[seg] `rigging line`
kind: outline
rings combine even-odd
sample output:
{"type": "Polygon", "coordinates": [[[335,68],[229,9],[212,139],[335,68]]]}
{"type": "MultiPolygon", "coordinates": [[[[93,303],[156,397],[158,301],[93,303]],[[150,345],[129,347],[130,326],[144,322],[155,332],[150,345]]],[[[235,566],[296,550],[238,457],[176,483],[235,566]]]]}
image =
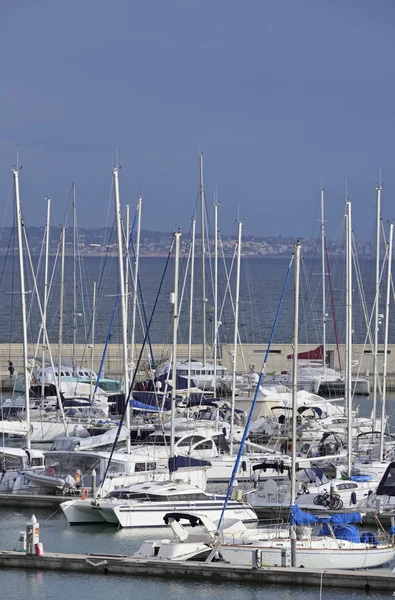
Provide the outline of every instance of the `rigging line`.
{"type": "MultiPolygon", "coordinates": [[[[110,234],[110,238],[107,247],[106,253],[104,259],[101,260],[99,275],[99,279],[97,287],[97,292],[102,291],[102,286],[105,279],[105,273],[104,266],[108,260],[109,252],[109,245],[114,229],[114,221],[110,234]]],[[[85,359],[86,353],[88,349],[88,340],[92,330],[93,324],[93,312],[90,318],[88,330],[86,340],[84,346],[83,352],[81,358],[80,367],[82,367],[85,359]]],[[[95,311],[102,305],[100,301],[96,303],[95,311]]]]}
{"type": "MultiPolygon", "coordinates": [[[[372,349],[373,347],[373,342],[371,334],[371,319],[369,320],[367,309],[367,305],[363,287],[362,284],[362,276],[358,259],[356,252],[357,252],[354,235],[352,235],[353,251],[353,260],[354,268],[356,275],[357,282],[359,294],[361,299],[361,304],[362,310],[365,320],[366,329],[367,329],[366,335],[362,350],[362,355],[366,347],[366,343],[368,338],[372,349]]],[[[362,361],[360,361],[357,372],[357,376],[359,378],[362,361]]],[[[355,382],[353,395],[355,395],[356,382],[355,382]]],[[[372,319],[373,314],[372,312],[371,317],[372,319]]]]}
{"type": "MultiPolygon", "coordinates": [[[[41,319],[43,322],[43,312],[39,295],[38,287],[37,282],[37,278],[35,277],[32,259],[28,242],[26,229],[22,221],[23,229],[23,234],[24,236],[28,262],[33,280],[33,284],[41,319]]],[[[64,424],[65,430],[66,435],[68,435],[68,429],[59,388],[58,387],[56,377],[55,380],[55,385],[57,401],[61,412],[62,418],[64,424]]],[[[47,331],[48,330],[44,329],[45,339],[47,345],[49,357],[53,373],[55,369],[51,350],[48,337],[47,331]]],[[[24,386],[28,387],[30,383],[26,381],[24,386]]]]}
{"type": "Polygon", "coordinates": [[[11,243],[14,239],[14,227],[13,227],[11,228],[10,229],[10,234],[7,249],[4,258],[2,271],[0,277],[0,287],[2,285],[7,259],[9,255],[11,243]]]}
{"type": "Polygon", "coordinates": [[[330,264],[329,260],[327,240],[325,235],[324,241],[325,249],[325,255],[326,265],[328,276],[329,288],[331,305],[335,337],[335,341],[337,352],[339,368],[342,374],[342,365],[340,352],[339,333],[338,329],[334,298],[333,287],[330,264]]]}
{"type": "Polygon", "coordinates": [[[95,399],[95,395],[99,386],[99,382],[104,368],[104,363],[109,343],[111,338],[112,330],[113,323],[116,312],[117,307],[120,294],[120,286],[118,286],[117,294],[115,298],[109,326],[104,346],[101,360],[99,368],[96,379],[92,400],[90,408],[89,413],[91,413],[95,399]]]}
{"type": "MultiPolygon", "coordinates": [[[[160,282],[157,294],[154,303],[147,329],[145,333],[144,339],[141,347],[131,383],[128,390],[125,389],[125,399],[124,406],[117,432],[111,451],[103,478],[103,483],[107,476],[108,472],[118,439],[124,422],[127,409],[135,382],[145,345],[157,306],[170,259],[170,258],[174,243],[174,235],[168,254],[164,270],[160,282]]],[[[130,430],[128,434],[130,436],[130,430]]]]}
{"type": "MultiPolygon", "coordinates": [[[[223,322],[225,315],[225,322],[226,320],[225,305],[227,298],[228,292],[229,294],[230,300],[232,303],[232,299],[230,287],[230,276],[232,272],[237,252],[237,248],[234,249],[229,270],[229,272],[227,268],[226,261],[222,242],[220,245],[221,251],[221,255],[223,263],[225,275],[226,284],[224,293],[218,317],[219,321],[223,322]]],[[[230,343],[226,334],[226,344],[230,343]]],[[[227,326],[225,326],[225,331],[227,334],[227,326]]],[[[232,305],[233,311],[234,311],[233,303],[232,305]]]]}
{"type": "MultiPolygon", "coordinates": [[[[60,238],[54,263],[50,283],[48,287],[47,301],[47,305],[49,302],[50,296],[52,289],[52,285],[54,277],[54,274],[59,253],[61,245],[61,238],[60,238]]],[[[34,356],[34,361],[39,353],[40,341],[43,330],[43,321],[41,321],[35,349],[34,356]]],[[[44,364],[43,367],[44,369],[44,364]]]]}
{"type": "Polygon", "coordinates": [[[243,449],[249,432],[250,425],[260,389],[266,366],[277,323],[288,282],[294,258],[294,253],[293,253],[289,264],[275,319],[272,329],[268,345],[255,391],[254,397],[251,406],[236,459],[228,487],[220,518],[218,522],[216,533],[219,533],[223,519],[232,491],[235,479],[238,471],[242,456],[243,449]]]}

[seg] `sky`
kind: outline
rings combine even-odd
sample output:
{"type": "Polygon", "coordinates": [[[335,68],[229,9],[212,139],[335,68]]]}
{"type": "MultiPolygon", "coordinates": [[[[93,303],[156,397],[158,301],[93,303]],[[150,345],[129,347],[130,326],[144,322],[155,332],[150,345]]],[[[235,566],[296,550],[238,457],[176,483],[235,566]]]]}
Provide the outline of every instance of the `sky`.
{"type": "Polygon", "coordinates": [[[0,0],[0,195],[1,201],[0,224],[12,224],[12,166],[23,166],[20,176],[21,201],[26,225],[44,225],[46,216],[45,196],[52,197],[52,225],[70,225],[70,181],[76,184],[78,223],[80,227],[100,227],[114,219],[111,178],[118,155],[122,206],[129,203],[134,211],[139,193],[143,195],[143,228],[159,231],[189,230],[199,188],[199,151],[203,152],[205,192],[208,212],[212,220],[214,196],[219,202],[219,231],[224,235],[237,234],[237,219],[243,220],[245,235],[280,235],[311,238],[317,230],[317,211],[321,184],[325,189],[327,237],[336,239],[342,226],[346,193],[352,202],[354,235],[373,230],[375,187],[383,178],[383,218],[393,220],[395,108],[395,2],[389,0],[95,0],[17,0],[0,0]]]}

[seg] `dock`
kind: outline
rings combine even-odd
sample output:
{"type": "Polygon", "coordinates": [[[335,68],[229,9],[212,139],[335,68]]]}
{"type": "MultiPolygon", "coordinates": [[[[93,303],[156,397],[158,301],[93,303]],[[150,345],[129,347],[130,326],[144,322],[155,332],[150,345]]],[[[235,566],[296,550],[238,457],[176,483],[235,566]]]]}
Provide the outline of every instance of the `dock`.
{"type": "Polygon", "coordinates": [[[14,509],[23,507],[32,508],[44,508],[55,509],[59,507],[61,503],[79,496],[48,495],[28,494],[22,494],[16,493],[14,494],[0,493],[0,506],[5,508],[9,507],[14,509]]]}
{"type": "Polygon", "coordinates": [[[254,568],[234,565],[226,563],[178,562],[139,559],[122,555],[104,554],[69,554],[46,552],[42,557],[15,551],[0,551],[0,569],[16,569],[43,571],[43,570],[76,572],[100,575],[119,575],[156,577],[197,580],[226,581],[234,581],[264,586],[266,584],[277,584],[306,587],[339,588],[349,588],[362,590],[366,592],[388,591],[392,593],[395,589],[395,573],[383,570],[348,571],[344,570],[325,570],[285,567],[272,567],[254,568]]]}

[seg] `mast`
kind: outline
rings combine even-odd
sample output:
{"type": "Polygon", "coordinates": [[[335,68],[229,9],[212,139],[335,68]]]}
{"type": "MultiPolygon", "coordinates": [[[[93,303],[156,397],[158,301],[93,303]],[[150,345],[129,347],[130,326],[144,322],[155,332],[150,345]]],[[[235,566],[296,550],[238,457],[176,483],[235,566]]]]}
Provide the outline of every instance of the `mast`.
{"type": "Polygon", "coordinates": [[[218,264],[218,207],[219,203],[215,201],[214,206],[214,227],[215,229],[214,233],[215,237],[214,242],[214,341],[213,339],[214,347],[214,374],[213,381],[214,397],[216,397],[217,381],[217,355],[218,333],[218,264]]]}
{"type": "Polygon", "coordinates": [[[135,367],[134,363],[135,345],[136,312],[137,312],[138,284],[139,267],[140,247],[141,220],[142,206],[142,198],[143,197],[139,196],[137,210],[137,230],[136,247],[135,258],[134,281],[133,297],[132,312],[132,320],[131,343],[131,360],[133,371],[135,367]]]}
{"type": "Polygon", "coordinates": [[[322,271],[322,333],[323,355],[322,359],[324,372],[326,367],[326,300],[326,295],[325,272],[325,232],[324,209],[324,190],[322,187],[321,192],[321,249],[322,271]]]}
{"type": "Polygon", "coordinates": [[[193,218],[192,223],[192,236],[191,259],[190,284],[190,295],[189,318],[189,327],[188,350],[188,377],[187,381],[188,393],[188,399],[190,394],[191,378],[191,362],[192,358],[191,354],[192,348],[192,333],[193,313],[194,291],[194,278],[195,256],[195,248],[196,226],[196,220],[197,219],[193,218]]]}
{"type": "Polygon", "coordinates": [[[376,256],[375,283],[374,326],[374,339],[373,362],[373,396],[372,419],[372,428],[374,432],[376,430],[377,412],[377,398],[378,376],[378,343],[379,321],[379,310],[380,288],[380,238],[381,216],[381,195],[382,187],[378,186],[376,189],[376,256]]]}
{"type": "Polygon", "coordinates": [[[205,366],[207,361],[206,350],[206,286],[205,263],[205,200],[204,196],[203,173],[203,154],[201,151],[199,155],[200,171],[200,196],[201,218],[202,265],[202,309],[203,331],[203,356],[202,358],[203,366],[205,366]]]}
{"type": "MultiPolygon", "coordinates": [[[[113,171],[114,195],[116,227],[117,231],[118,251],[119,283],[121,304],[122,336],[124,383],[125,403],[127,402],[125,417],[127,430],[130,432],[130,407],[128,400],[129,390],[128,350],[127,343],[127,317],[126,306],[125,287],[124,272],[123,249],[123,242],[121,222],[121,213],[119,195],[119,168],[114,166],[113,171]]],[[[127,439],[127,452],[130,453],[130,433],[127,439]]]]}
{"type": "Polygon", "coordinates": [[[351,380],[352,362],[352,239],[351,202],[347,200],[346,205],[346,343],[345,352],[346,356],[345,375],[345,408],[347,419],[347,469],[348,479],[351,475],[352,465],[352,384],[351,380]]]}
{"type": "MultiPolygon", "coordinates": [[[[76,183],[72,182],[72,197],[73,219],[73,354],[72,358],[73,368],[73,375],[76,376],[76,343],[77,321],[77,311],[76,286],[77,277],[76,252],[77,248],[76,225],[76,205],[75,184],[76,183]]],[[[59,365],[60,370],[61,365],[59,365]]]]}
{"type": "Polygon", "coordinates": [[[383,460],[384,454],[384,439],[386,420],[385,414],[386,402],[386,380],[388,356],[388,342],[389,320],[389,314],[391,290],[392,255],[393,243],[393,225],[391,222],[390,227],[390,234],[388,246],[388,270],[387,281],[386,304],[385,321],[384,344],[384,353],[383,374],[382,397],[381,422],[380,443],[380,459],[383,460]]]}
{"type": "Polygon", "coordinates": [[[44,281],[43,321],[42,351],[42,371],[41,394],[42,398],[44,398],[45,392],[45,379],[44,375],[45,363],[45,335],[47,315],[48,291],[48,273],[49,251],[49,243],[50,221],[51,199],[46,197],[47,203],[46,233],[45,242],[45,258],[44,281]]]}
{"type": "Polygon", "coordinates": [[[27,449],[31,449],[30,418],[30,380],[28,368],[28,353],[27,330],[25,287],[24,262],[23,259],[23,245],[22,230],[24,224],[21,210],[19,188],[19,169],[13,169],[15,203],[17,230],[20,277],[21,306],[22,320],[23,354],[23,361],[25,385],[25,401],[26,419],[28,426],[27,438],[26,439],[27,449]]]}
{"type": "Polygon", "coordinates": [[[90,400],[91,406],[93,401],[93,394],[94,390],[93,383],[93,378],[94,356],[95,328],[96,308],[96,282],[93,282],[93,290],[92,313],[92,319],[91,342],[91,363],[90,386],[90,400]]]}
{"type": "MultiPolygon", "coordinates": [[[[125,264],[124,268],[125,276],[125,299],[126,313],[128,316],[129,304],[129,263],[130,257],[129,253],[130,235],[130,206],[129,204],[125,206],[125,229],[124,233],[125,241],[125,264]]],[[[128,359],[129,357],[129,348],[128,350],[128,359]]]]}
{"type": "Polygon", "coordinates": [[[171,432],[170,455],[172,458],[174,455],[175,419],[176,385],[177,387],[177,370],[176,366],[177,362],[177,332],[179,315],[178,314],[178,289],[179,267],[180,239],[181,235],[180,230],[174,234],[175,240],[175,255],[174,278],[174,290],[171,296],[171,301],[173,305],[173,331],[172,354],[172,364],[171,368],[172,372],[171,408],[171,432]]]}
{"type": "Polygon", "coordinates": [[[236,287],[235,308],[234,340],[233,355],[232,393],[231,411],[230,426],[230,454],[233,455],[233,435],[234,425],[235,403],[236,377],[237,355],[238,333],[239,298],[240,294],[240,273],[241,251],[241,241],[243,224],[239,220],[238,227],[238,236],[237,259],[236,287]]]}
{"type": "Polygon", "coordinates": [[[58,353],[58,389],[61,390],[61,373],[62,355],[63,333],[63,324],[64,302],[65,271],[65,248],[66,228],[63,226],[61,236],[61,264],[60,287],[60,298],[59,321],[59,330],[58,353]]]}
{"type": "Polygon", "coordinates": [[[299,292],[300,270],[300,244],[298,241],[295,247],[295,272],[294,295],[294,322],[293,345],[293,360],[292,383],[292,444],[291,467],[291,495],[290,504],[294,506],[296,498],[296,445],[297,423],[297,382],[298,360],[298,332],[299,310],[299,292]]]}

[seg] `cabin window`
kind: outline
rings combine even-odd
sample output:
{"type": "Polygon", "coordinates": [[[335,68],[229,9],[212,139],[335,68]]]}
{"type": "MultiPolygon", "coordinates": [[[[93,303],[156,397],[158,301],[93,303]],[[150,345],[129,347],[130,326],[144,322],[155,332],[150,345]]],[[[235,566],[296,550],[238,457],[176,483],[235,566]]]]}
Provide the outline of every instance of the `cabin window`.
{"type": "Polygon", "coordinates": [[[156,470],[156,462],[151,462],[147,463],[135,463],[135,472],[153,471],[156,470]]]}
{"type": "Polygon", "coordinates": [[[67,376],[71,376],[70,372],[66,371],[65,374],[67,376]]]}
{"type": "Polygon", "coordinates": [[[35,458],[31,459],[31,466],[33,467],[37,467],[42,466],[42,459],[40,458],[35,458]]]}
{"type": "Polygon", "coordinates": [[[212,450],[214,445],[213,441],[211,440],[205,440],[197,445],[194,449],[195,450],[212,450]]]}
{"type": "Polygon", "coordinates": [[[350,482],[344,482],[346,483],[341,483],[336,485],[336,489],[338,490],[353,489],[357,488],[359,484],[350,482]]]}
{"type": "Polygon", "coordinates": [[[202,436],[196,435],[192,435],[194,436],[189,436],[186,438],[177,443],[177,446],[188,446],[200,441],[203,441],[205,438],[202,436]]]}

